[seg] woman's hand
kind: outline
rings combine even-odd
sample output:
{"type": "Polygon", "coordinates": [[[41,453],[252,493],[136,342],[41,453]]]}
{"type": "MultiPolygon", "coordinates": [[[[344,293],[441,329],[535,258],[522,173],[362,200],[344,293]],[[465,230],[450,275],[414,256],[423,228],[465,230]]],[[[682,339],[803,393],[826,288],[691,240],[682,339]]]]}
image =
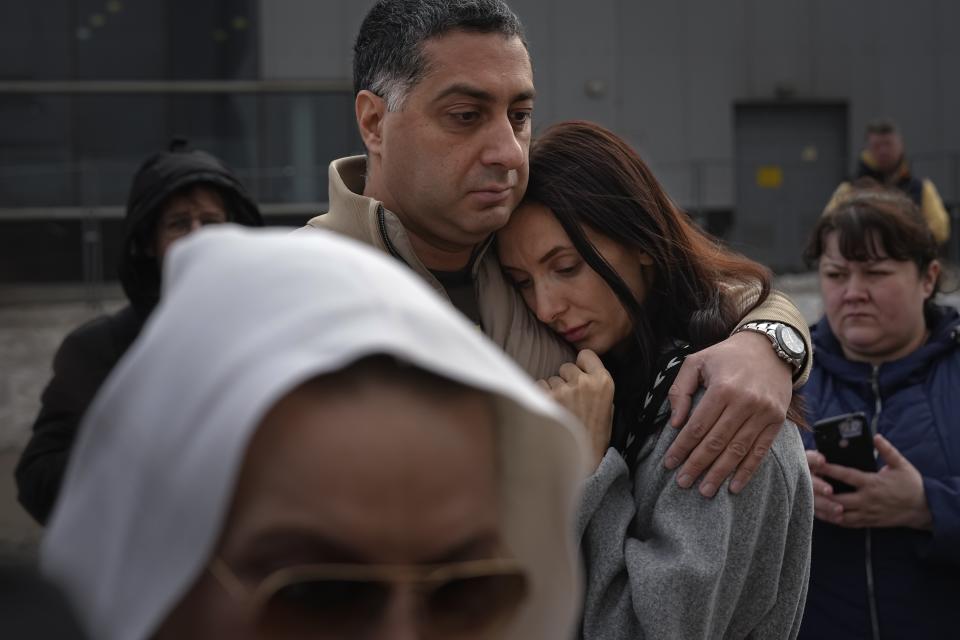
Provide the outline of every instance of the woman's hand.
{"type": "Polygon", "coordinates": [[[843,513],[843,506],[833,500],[833,486],[822,477],[822,467],[828,463],[822,453],[814,450],[806,450],[806,457],[812,481],[814,501],[815,516],[823,521],[834,523],[843,513]]]}
{"type": "Polygon", "coordinates": [[[814,487],[816,517],[836,525],[848,528],[883,527],[906,527],[924,530],[932,529],[932,519],[926,500],[922,477],[916,468],[891,444],[882,435],[875,435],[874,445],[887,464],[877,472],[865,472],[848,467],[826,463],[818,464],[817,475],[833,478],[855,487],[853,492],[833,495],[829,498],[817,495],[816,478],[814,487]],[[824,510],[817,506],[818,497],[824,510]]]}
{"type": "Polygon", "coordinates": [[[598,466],[609,446],[612,427],[614,384],[613,379],[602,363],[599,357],[591,350],[583,350],[578,354],[576,362],[562,365],[557,376],[538,381],[539,385],[552,396],[554,400],[580,419],[587,431],[590,443],[594,470],[598,466]]]}

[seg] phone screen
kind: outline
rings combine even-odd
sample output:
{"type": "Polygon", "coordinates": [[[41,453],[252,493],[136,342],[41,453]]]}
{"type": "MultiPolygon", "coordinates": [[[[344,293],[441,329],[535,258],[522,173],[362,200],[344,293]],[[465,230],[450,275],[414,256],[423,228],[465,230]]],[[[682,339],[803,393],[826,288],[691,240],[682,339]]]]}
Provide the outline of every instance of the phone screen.
{"type": "MultiPolygon", "coordinates": [[[[851,467],[864,471],[876,472],[876,458],[872,435],[866,416],[862,411],[827,418],[816,422],[813,426],[817,450],[821,452],[829,463],[851,467]]],[[[837,480],[825,478],[833,487],[835,492],[840,493],[854,491],[853,487],[837,480]]]]}

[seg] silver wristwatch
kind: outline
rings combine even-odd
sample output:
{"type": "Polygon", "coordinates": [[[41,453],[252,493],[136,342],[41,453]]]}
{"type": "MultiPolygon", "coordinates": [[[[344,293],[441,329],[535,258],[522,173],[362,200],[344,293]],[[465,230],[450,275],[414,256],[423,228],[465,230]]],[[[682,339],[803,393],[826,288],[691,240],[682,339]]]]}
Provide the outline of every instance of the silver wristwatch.
{"type": "Polygon", "coordinates": [[[806,345],[801,335],[791,326],[781,322],[765,321],[751,321],[738,328],[735,333],[742,331],[751,331],[763,334],[770,340],[776,355],[791,365],[795,374],[803,367],[806,354],[806,345]]]}

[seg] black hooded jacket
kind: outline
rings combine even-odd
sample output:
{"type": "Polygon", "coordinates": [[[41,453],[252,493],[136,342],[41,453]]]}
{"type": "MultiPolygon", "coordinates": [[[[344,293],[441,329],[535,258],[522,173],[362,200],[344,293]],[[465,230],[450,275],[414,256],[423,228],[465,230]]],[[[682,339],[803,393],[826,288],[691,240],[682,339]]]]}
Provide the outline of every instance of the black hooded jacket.
{"type": "Polygon", "coordinates": [[[227,167],[214,156],[199,150],[187,151],[183,141],[175,140],[170,150],[155,155],[146,160],[135,175],[126,208],[123,249],[119,270],[120,281],[130,304],[114,314],[98,317],[72,331],[60,345],[53,362],[53,376],[43,393],[41,410],[33,426],[32,436],[18,463],[15,473],[20,504],[41,524],[45,524],[55,503],[81,418],[107,376],[136,338],[160,297],[160,267],[151,250],[160,213],[167,199],[180,190],[201,184],[214,186],[223,200],[229,221],[250,226],[263,226],[258,206],[227,167]]]}

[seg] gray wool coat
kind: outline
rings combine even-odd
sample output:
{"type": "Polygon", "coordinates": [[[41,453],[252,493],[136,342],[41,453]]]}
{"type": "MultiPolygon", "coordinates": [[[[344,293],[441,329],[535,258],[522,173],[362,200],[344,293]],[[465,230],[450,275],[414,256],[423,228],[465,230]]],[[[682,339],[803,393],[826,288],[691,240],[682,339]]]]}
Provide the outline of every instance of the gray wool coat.
{"type": "Polygon", "coordinates": [[[585,568],[585,600],[580,637],[586,640],[641,639],[794,638],[798,633],[808,586],[813,509],[812,486],[797,426],[787,422],[753,478],[739,495],[729,493],[726,481],[713,499],[705,499],[694,489],[683,490],[676,484],[675,472],[663,468],[663,456],[679,431],[667,426],[644,442],[632,482],[625,462],[616,449],[609,449],[595,473],[587,479],[577,522],[585,568]]]}

